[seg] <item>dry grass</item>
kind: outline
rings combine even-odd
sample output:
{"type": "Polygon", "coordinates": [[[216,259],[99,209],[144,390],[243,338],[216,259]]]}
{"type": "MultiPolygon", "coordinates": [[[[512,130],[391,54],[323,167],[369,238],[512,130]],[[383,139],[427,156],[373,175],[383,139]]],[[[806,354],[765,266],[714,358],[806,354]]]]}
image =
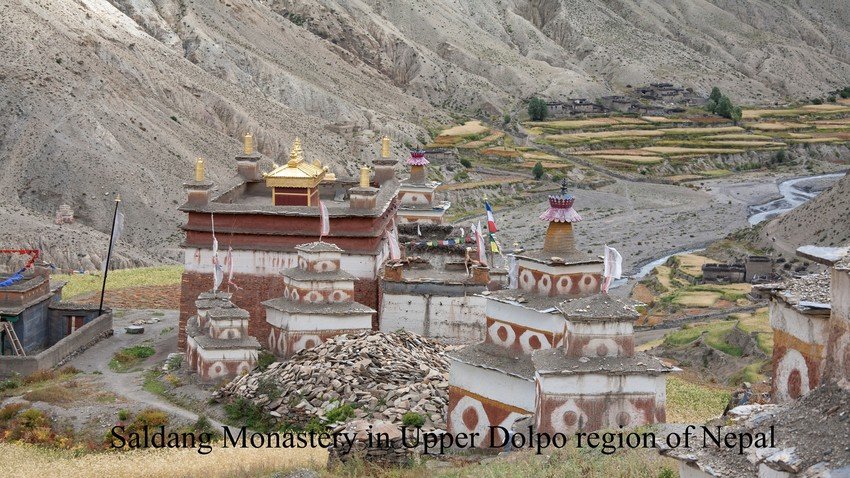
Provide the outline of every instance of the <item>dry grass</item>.
{"type": "Polygon", "coordinates": [[[785,146],[785,143],[772,141],[743,140],[727,140],[725,141],[710,141],[708,144],[725,147],[760,147],[765,146],[776,147],[785,146]]]}
{"type": "Polygon", "coordinates": [[[642,149],[618,149],[607,149],[583,151],[577,151],[571,152],[571,154],[578,155],[625,155],[648,156],[654,156],[655,154],[651,152],[640,150],[642,149]]]}
{"type": "Polygon", "coordinates": [[[619,123],[614,117],[600,117],[596,118],[577,120],[558,120],[538,122],[529,122],[525,125],[532,127],[565,130],[579,129],[591,127],[603,127],[619,123]]]}
{"type": "Polygon", "coordinates": [[[695,254],[684,254],[676,256],[678,262],[678,266],[681,271],[692,276],[697,277],[702,275],[702,271],[701,269],[703,265],[711,263],[712,264],[717,263],[717,261],[695,254]]]}
{"type": "Polygon", "coordinates": [[[706,308],[712,307],[722,296],[722,294],[718,292],[704,291],[688,291],[677,294],[672,302],[685,307],[706,308]]]}
{"type": "Polygon", "coordinates": [[[275,472],[300,467],[321,468],[327,462],[327,452],[322,449],[239,449],[214,447],[209,455],[201,455],[194,449],[141,450],[92,454],[75,457],[72,453],[16,444],[0,443],[0,460],[4,465],[4,476],[8,478],[27,477],[52,478],[69,478],[98,476],[164,478],[175,476],[204,478],[225,477],[245,477],[266,476],[275,472]]]}
{"type": "Polygon", "coordinates": [[[671,128],[664,128],[656,130],[670,135],[710,134],[743,132],[745,129],[738,126],[723,126],[721,127],[693,127],[671,128]]]}
{"type": "Polygon", "coordinates": [[[818,105],[805,105],[800,108],[805,111],[828,112],[850,112],[850,108],[846,106],[837,104],[822,104],[818,105]]]}
{"type": "Polygon", "coordinates": [[[505,133],[501,131],[496,132],[491,134],[480,140],[468,142],[458,146],[459,148],[466,149],[475,149],[483,147],[488,145],[494,142],[503,137],[504,137],[505,133]]]}
{"type": "Polygon", "coordinates": [[[703,423],[720,415],[723,411],[730,397],[730,393],[724,389],[695,383],[676,377],[667,377],[667,423],[703,423]]]}
{"type": "MultiPolygon", "coordinates": [[[[107,279],[107,291],[131,287],[148,286],[162,286],[180,284],[183,271],[183,266],[163,266],[159,267],[136,268],[115,270],[110,270],[107,279]]],[[[100,291],[102,283],[102,274],[74,274],[70,275],[58,274],[53,275],[52,279],[59,281],[68,281],[63,290],[63,299],[68,299],[87,294],[100,291]]]]}
{"type": "Polygon", "coordinates": [[[661,116],[641,116],[642,119],[652,123],[666,123],[684,121],[680,119],[673,119],[661,116]]]}
{"type": "Polygon", "coordinates": [[[564,159],[554,155],[542,152],[536,151],[529,152],[523,152],[522,157],[529,160],[554,161],[564,161],[564,159]]]}
{"type": "Polygon", "coordinates": [[[513,176],[512,176],[479,181],[447,184],[440,185],[437,189],[439,191],[453,191],[478,188],[487,186],[509,184],[530,181],[526,179],[513,176]]]}
{"type": "Polygon", "coordinates": [[[773,138],[767,135],[753,134],[741,134],[731,133],[729,134],[724,134],[708,135],[701,138],[704,140],[769,140],[773,138]]]}
{"type": "Polygon", "coordinates": [[[642,148],[645,151],[662,154],[690,154],[694,155],[713,154],[726,154],[741,153],[745,151],[743,149],[725,148],[692,148],[672,146],[651,146],[642,148]]]}
{"type": "Polygon", "coordinates": [[[513,158],[522,156],[522,153],[515,149],[499,146],[495,147],[488,148],[480,150],[480,153],[486,155],[491,155],[503,157],[508,157],[513,158]]]}
{"type": "Polygon", "coordinates": [[[591,139],[605,139],[616,138],[658,137],[665,134],[658,130],[646,130],[626,129],[624,130],[579,133],[552,135],[547,137],[548,141],[559,142],[578,142],[591,139]]]}
{"type": "Polygon", "coordinates": [[[596,159],[616,161],[639,164],[656,164],[661,162],[662,158],[655,156],[629,155],[595,155],[589,157],[596,159]]]}
{"type": "Polygon", "coordinates": [[[478,120],[474,120],[466,122],[462,125],[456,126],[442,131],[438,136],[461,136],[459,137],[485,133],[489,131],[488,127],[484,125],[478,120]]]}
{"type": "Polygon", "coordinates": [[[813,128],[814,126],[806,123],[792,122],[758,122],[756,123],[747,123],[745,126],[751,129],[766,131],[787,131],[792,130],[813,128]]]}

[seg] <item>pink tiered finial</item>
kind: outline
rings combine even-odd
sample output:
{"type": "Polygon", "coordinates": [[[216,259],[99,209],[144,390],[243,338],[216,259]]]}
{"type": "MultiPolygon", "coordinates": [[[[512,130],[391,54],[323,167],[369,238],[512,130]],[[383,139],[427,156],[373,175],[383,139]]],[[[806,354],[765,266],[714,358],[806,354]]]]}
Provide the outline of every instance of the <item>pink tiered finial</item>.
{"type": "Polygon", "coordinates": [[[540,219],[549,222],[568,222],[570,223],[582,221],[582,217],[572,208],[575,198],[567,192],[567,182],[564,178],[561,185],[561,190],[559,195],[549,196],[549,202],[550,206],[547,211],[540,215],[540,219]]]}
{"type": "Polygon", "coordinates": [[[411,152],[411,156],[407,160],[407,165],[418,166],[424,166],[430,163],[425,157],[425,152],[422,150],[415,150],[411,152]]]}

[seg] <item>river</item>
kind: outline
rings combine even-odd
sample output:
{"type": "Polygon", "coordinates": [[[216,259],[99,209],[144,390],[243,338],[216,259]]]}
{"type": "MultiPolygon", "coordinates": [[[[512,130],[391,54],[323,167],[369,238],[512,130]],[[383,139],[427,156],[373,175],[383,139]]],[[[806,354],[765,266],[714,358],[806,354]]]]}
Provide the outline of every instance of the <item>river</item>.
{"type": "MultiPolygon", "coordinates": [[[[797,185],[807,181],[822,179],[833,179],[837,180],[844,177],[845,173],[834,173],[789,179],[780,183],[778,187],[781,198],[762,204],[748,207],[751,213],[748,219],[749,225],[754,225],[788,211],[800,205],[817,196],[821,191],[807,191],[797,185]]],[[[610,288],[614,288],[624,285],[629,280],[639,280],[650,274],[657,266],[665,264],[670,257],[678,255],[695,253],[704,250],[704,248],[696,248],[666,255],[643,265],[635,274],[613,281],[610,288]]]]}
{"type": "Polygon", "coordinates": [[[790,179],[782,182],[778,185],[779,192],[782,197],[760,205],[750,206],[751,214],[748,219],[749,225],[755,225],[772,218],[797,207],[818,195],[821,191],[808,191],[798,186],[799,183],[817,179],[833,179],[837,180],[845,175],[845,173],[835,173],[790,179]]]}

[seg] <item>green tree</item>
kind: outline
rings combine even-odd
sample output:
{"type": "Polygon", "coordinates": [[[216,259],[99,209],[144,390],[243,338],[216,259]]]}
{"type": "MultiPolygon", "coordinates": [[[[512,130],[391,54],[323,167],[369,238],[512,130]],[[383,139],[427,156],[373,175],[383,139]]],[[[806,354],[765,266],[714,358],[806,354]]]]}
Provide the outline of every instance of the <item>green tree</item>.
{"type": "Polygon", "coordinates": [[[734,106],[731,111],[730,120],[731,118],[736,126],[738,123],[742,118],[742,108],[738,106],[734,106]]]}
{"type": "Polygon", "coordinates": [[[719,88],[715,86],[716,87],[713,87],[709,96],[709,100],[714,102],[717,105],[722,97],[722,94],[719,88]]]}
{"type": "Polygon", "coordinates": [[[713,114],[714,114],[717,108],[717,103],[713,100],[709,99],[706,103],[705,105],[705,109],[709,112],[713,114]]]}
{"type": "Polygon", "coordinates": [[[724,95],[720,99],[717,103],[717,106],[715,110],[715,114],[724,117],[731,118],[733,113],[734,106],[733,106],[731,101],[728,97],[724,95]]]}
{"type": "Polygon", "coordinates": [[[533,121],[541,121],[545,119],[548,112],[546,102],[539,98],[535,97],[529,101],[528,108],[528,113],[530,117],[533,121]]]}
{"type": "Polygon", "coordinates": [[[545,171],[543,166],[541,162],[538,161],[534,166],[532,169],[532,175],[533,173],[535,179],[540,180],[543,176],[545,171]]]}

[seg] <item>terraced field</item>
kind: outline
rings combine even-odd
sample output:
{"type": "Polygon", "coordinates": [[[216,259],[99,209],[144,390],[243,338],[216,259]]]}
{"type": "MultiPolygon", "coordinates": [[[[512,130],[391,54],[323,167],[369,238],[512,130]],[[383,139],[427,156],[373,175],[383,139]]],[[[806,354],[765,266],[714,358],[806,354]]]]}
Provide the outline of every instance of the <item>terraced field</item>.
{"type": "MultiPolygon", "coordinates": [[[[680,117],[630,116],[610,116],[584,119],[529,122],[522,124],[532,136],[535,143],[556,148],[566,156],[573,155],[612,170],[664,178],[676,182],[728,174],[738,166],[716,167],[731,157],[755,152],[764,154],[761,158],[765,161],[784,159],[784,154],[777,152],[804,144],[840,144],[850,142],[850,100],[841,100],[835,104],[807,105],[795,108],[744,110],[742,123],[736,125],[726,119],[704,115],[698,112],[680,117]],[[719,160],[713,164],[703,158],[719,160]]],[[[739,166],[748,169],[754,166],[748,162],[739,166]]]]}

